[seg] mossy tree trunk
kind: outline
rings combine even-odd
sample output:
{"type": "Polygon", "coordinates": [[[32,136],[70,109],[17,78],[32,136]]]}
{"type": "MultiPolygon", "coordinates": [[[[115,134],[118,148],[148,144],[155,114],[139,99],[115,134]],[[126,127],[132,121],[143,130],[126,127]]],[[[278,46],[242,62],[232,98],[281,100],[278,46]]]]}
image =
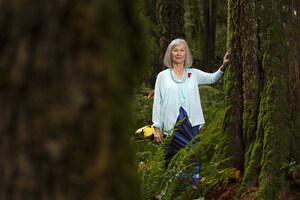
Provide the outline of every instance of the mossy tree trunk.
{"type": "Polygon", "coordinates": [[[229,108],[226,114],[223,129],[223,139],[221,145],[222,150],[218,152],[220,158],[224,158],[230,156],[234,156],[230,164],[239,169],[243,169],[245,144],[244,144],[242,127],[243,121],[242,122],[243,114],[243,89],[242,74],[241,45],[239,21],[240,14],[240,10],[238,6],[238,2],[234,1],[229,1],[229,7],[234,7],[237,9],[228,9],[228,38],[230,49],[230,65],[226,69],[224,80],[225,90],[225,107],[229,108]]]}
{"type": "Polygon", "coordinates": [[[32,0],[12,0],[0,2],[0,44],[0,137],[0,170],[1,174],[0,189],[0,199],[106,199],[139,199],[139,183],[135,177],[133,162],[128,142],[130,126],[130,102],[136,77],[143,65],[144,46],[140,26],[136,19],[134,1],[108,1],[96,0],[86,1],[32,0]]]}
{"type": "Polygon", "coordinates": [[[157,0],[156,4],[157,20],[158,25],[159,45],[159,53],[160,57],[161,69],[164,69],[163,64],[163,59],[164,55],[169,43],[173,40],[177,38],[185,38],[184,19],[184,0],[157,0]]]}
{"type": "Polygon", "coordinates": [[[300,94],[299,87],[299,56],[300,45],[299,36],[300,30],[299,1],[277,0],[273,1],[269,0],[262,1],[254,0],[247,1],[243,0],[231,0],[227,3],[229,7],[228,26],[228,45],[231,51],[230,64],[226,70],[225,81],[226,98],[225,103],[229,108],[225,117],[222,142],[219,154],[220,158],[234,156],[232,160],[227,164],[243,171],[244,175],[239,192],[239,195],[254,187],[259,187],[256,198],[263,200],[285,198],[288,181],[288,168],[282,168],[285,163],[289,163],[294,160],[299,163],[300,128],[299,115],[299,98],[300,94]]]}

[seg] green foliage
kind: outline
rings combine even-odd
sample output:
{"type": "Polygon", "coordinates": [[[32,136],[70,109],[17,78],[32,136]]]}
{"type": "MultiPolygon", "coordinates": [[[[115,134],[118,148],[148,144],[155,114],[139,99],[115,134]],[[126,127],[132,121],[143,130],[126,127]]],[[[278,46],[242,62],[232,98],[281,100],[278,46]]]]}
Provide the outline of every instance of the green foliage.
{"type": "MultiPolygon", "coordinates": [[[[199,130],[199,134],[195,139],[200,138],[200,142],[196,143],[192,148],[187,147],[180,149],[170,162],[166,169],[165,164],[165,159],[166,149],[172,138],[172,130],[169,132],[162,145],[155,144],[152,139],[146,138],[142,135],[134,136],[132,142],[136,149],[136,165],[143,181],[142,191],[144,200],[160,196],[161,199],[200,199],[214,190],[218,186],[227,184],[231,180],[236,178],[231,168],[221,169],[220,165],[232,158],[226,158],[223,160],[215,160],[215,151],[218,150],[221,136],[221,131],[226,109],[223,108],[223,101],[224,95],[222,91],[209,86],[200,86],[199,89],[201,96],[201,101],[206,121],[206,125],[199,130]],[[192,176],[196,174],[200,174],[201,179],[197,182],[191,183],[192,176]],[[200,170],[194,167],[199,160],[203,163],[200,170]]],[[[136,113],[137,129],[145,125],[151,124],[152,104],[153,98],[145,97],[153,90],[146,88],[141,88],[136,95],[135,107],[136,113]]]]}
{"type": "Polygon", "coordinates": [[[153,89],[145,87],[143,83],[142,86],[138,89],[137,90],[133,103],[134,115],[135,123],[136,128],[139,128],[145,125],[151,124],[152,122],[152,112],[153,98],[153,94],[152,96],[150,95],[153,90],[153,89]]]}
{"type": "Polygon", "coordinates": [[[227,185],[230,181],[231,180],[236,179],[235,175],[232,168],[219,169],[221,164],[231,159],[232,158],[226,158],[226,159],[219,161],[213,161],[205,163],[202,167],[202,173],[200,174],[204,176],[201,180],[204,186],[202,192],[204,196],[205,196],[216,189],[219,186],[223,185],[227,185]]]}
{"type": "Polygon", "coordinates": [[[224,96],[224,92],[220,90],[219,90],[214,87],[203,85],[204,86],[199,86],[199,90],[201,99],[201,103],[203,111],[205,118],[206,124],[205,126],[209,125],[209,124],[215,120],[215,118],[218,114],[218,113],[223,106],[224,102],[223,103],[224,96]]]}
{"type": "Polygon", "coordinates": [[[287,170],[288,174],[290,178],[295,179],[295,177],[299,176],[300,174],[300,164],[298,163],[294,160],[293,159],[290,163],[282,162],[281,168],[279,169],[283,170],[287,170]]]}

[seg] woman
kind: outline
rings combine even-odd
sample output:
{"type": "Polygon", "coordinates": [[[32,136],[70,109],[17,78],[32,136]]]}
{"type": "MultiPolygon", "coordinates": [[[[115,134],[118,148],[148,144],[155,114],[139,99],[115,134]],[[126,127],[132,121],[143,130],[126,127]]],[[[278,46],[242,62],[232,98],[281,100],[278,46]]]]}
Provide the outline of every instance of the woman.
{"type": "MultiPolygon", "coordinates": [[[[157,143],[161,143],[163,140],[163,134],[166,135],[174,126],[177,122],[183,119],[187,122],[184,126],[188,126],[183,128],[179,124],[177,127],[178,130],[183,130],[178,134],[189,135],[191,136],[182,140],[190,140],[199,133],[197,132],[205,123],[201,106],[199,90],[198,89],[198,85],[205,84],[212,84],[218,81],[223,74],[228,60],[229,51],[225,54],[222,65],[218,71],[214,73],[207,73],[197,69],[191,68],[192,64],[192,57],[188,46],[185,40],[181,39],[174,39],[169,45],[165,54],[164,61],[164,65],[169,68],[159,73],[156,80],[154,95],[153,112],[152,114],[153,126],[155,130],[154,139],[157,143]],[[162,129],[164,130],[162,134],[162,129]]],[[[174,138],[170,145],[174,148],[168,151],[167,159],[167,164],[178,150],[185,145],[184,144],[172,145],[174,138]]],[[[176,131],[173,135],[176,136],[176,131]]],[[[190,141],[186,141],[185,144],[186,144],[190,141]]]]}

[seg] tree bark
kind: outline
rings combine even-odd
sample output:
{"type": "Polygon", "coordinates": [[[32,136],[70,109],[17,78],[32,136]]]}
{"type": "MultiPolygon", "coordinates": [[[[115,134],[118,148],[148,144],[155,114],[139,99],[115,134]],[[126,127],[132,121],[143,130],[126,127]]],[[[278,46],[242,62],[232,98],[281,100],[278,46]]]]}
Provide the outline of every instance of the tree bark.
{"type": "Polygon", "coordinates": [[[209,71],[211,72],[214,70],[215,64],[215,52],[216,34],[216,12],[218,0],[213,0],[211,1],[210,12],[210,25],[209,36],[210,34],[209,43],[209,67],[210,67],[209,71]]]}
{"type": "MultiPolygon", "coordinates": [[[[259,180],[259,189],[257,199],[267,199],[284,198],[286,193],[287,181],[287,173],[288,169],[280,170],[284,163],[290,163],[291,159],[296,155],[291,155],[290,147],[291,145],[289,137],[293,132],[292,127],[293,125],[290,113],[295,109],[290,103],[292,98],[290,91],[290,87],[291,81],[290,77],[289,64],[292,61],[288,59],[290,54],[295,55],[287,41],[289,36],[285,33],[286,25],[290,25],[292,11],[290,1],[267,1],[263,3],[262,10],[259,12],[264,14],[261,18],[262,35],[261,39],[263,56],[262,63],[262,68],[264,72],[264,88],[262,88],[262,94],[261,103],[264,107],[260,111],[258,121],[263,129],[264,139],[262,145],[262,149],[261,170],[259,180]]],[[[291,30],[296,34],[300,30],[291,30]]],[[[294,35],[293,38],[297,41],[298,36],[294,35]]],[[[300,22],[299,17],[296,21],[300,22]]],[[[296,67],[299,68],[298,63],[296,67]]]]}
{"type": "Polygon", "coordinates": [[[146,17],[147,23],[149,24],[146,28],[146,32],[148,44],[148,49],[150,50],[146,53],[150,56],[149,63],[150,67],[146,77],[148,80],[145,82],[149,83],[151,88],[154,88],[157,75],[161,70],[161,63],[159,51],[158,52],[159,46],[159,38],[157,29],[156,8],[156,1],[158,0],[144,0],[144,7],[145,11],[144,13],[146,17]]]}
{"type": "Polygon", "coordinates": [[[210,37],[210,11],[209,0],[203,0],[203,67],[206,69],[210,67],[208,67],[209,63],[209,53],[210,45],[209,47],[210,37]]]}
{"type": "Polygon", "coordinates": [[[92,1],[26,0],[0,1],[0,44],[0,136],[0,170],[1,174],[0,189],[0,199],[106,199],[139,199],[139,183],[135,177],[133,162],[128,142],[131,121],[130,114],[131,97],[135,80],[143,65],[144,44],[140,26],[136,19],[134,1],[92,1]]]}
{"type": "MultiPolygon", "coordinates": [[[[167,48],[169,43],[173,40],[177,38],[185,38],[184,25],[184,0],[157,0],[156,7],[158,28],[159,40],[159,47],[160,63],[163,63],[163,59],[167,48]]],[[[164,69],[163,64],[161,69],[164,69]]]]}
{"type": "Polygon", "coordinates": [[[299,2],[293,1],[284,1],[230,0],[229,8],[228,44],[231,52],[230,59],[230,66],[226,69],[225,82],[225,88],[226,96],[225,103],[229,108],[225,117],[223,133],[224,138],[220,149],[225,150],[220,158],[235,156],[228,165],[241,170],[245,169],[241,186],[239,192],[239,196],[254,187],[258,187],[256,198],[264,200],[286,198],[288,181],[288,169],[282,167],[294,160],[299,164],[299,149],[295,148],[300,142],[299,133],[299,105],[295,102],[299,100],[299,58],[295,55],[299,55],[299,25],[300,19],[298,14],[299,2]],[[241,152],[246,155],[234,153],[236,151],[241,152]]]}
{"type": "Polygon", "coordinates": [[[217,0],[210,1],[208,0],[203,0],[203,51],[203,67],[207,70],[205,71],[210,71],[210,72],[214,70],[214,63],[215,57],[214,59],[215,52],[215,48],[216,28],[216,16],[217,0]]]}
{"type": "MultiPolygon", "coordinates": [[[[192,35],[191,39],[195,41],[196,41],[196,50],[197,54],[203,57],[203,47],[204,43],[203,30],[203,20],[201,15],[202,11],[201,12],[202,5],[200,2],[200,0],[192,0],[191,3],[191,7],[192,7],[191,11],[192,15],[193,30],[191,35],[192,35]]],[[[195,69],[196,68],[200,68],[205,71],[202,60],[199,59],[201,58],[195,59],[195,56],[193,61],[195,69]]]]}
{"type": "Polygon", "coordinates": [[[230,53],[229,57],[230,61],[230,65],[226,69],[224,80],[225,100],[225,107],[228,109],[226,113],[222,132],[224,138],[220,145],[220,150],[218,151],[218,155],[219,159],[221,159],[233,156],[230,163],[227,163],[226,166],[232,166],[238,169],[243,170],[244,158],[244,152],[245,146],[243,138],[242,129],[243,124],[242,120],[243,116],[243,97],[242,68],[241,69],[242,63],[241,47],[240,24],[239,20],[240,18],[240,9],[237,1],[228,1],[229,10],[228,11],[228,45],[230,49],[230,53]],[[229,9],[234,7],[236,9],[229,9]]]}

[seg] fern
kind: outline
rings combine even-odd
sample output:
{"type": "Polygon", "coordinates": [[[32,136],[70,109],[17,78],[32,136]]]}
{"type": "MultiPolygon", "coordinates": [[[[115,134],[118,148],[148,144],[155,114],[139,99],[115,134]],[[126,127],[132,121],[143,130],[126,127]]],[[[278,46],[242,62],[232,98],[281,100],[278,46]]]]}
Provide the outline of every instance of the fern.
{"type": "MultiPolygon", "coordinates": [[[[133,142],[137,147],[137,162],[144,162],[143,168],[140,171],[142,177],[143,183],[142,187],[143,199],[151,199],[158,196],[161,200],[178,199],[201,199],[221,185],[226,185],[230,179],[235,178],[231,168],[224,169],[220,169],[220,165],[232,158],[227,158],[220,161],[214,159],[215,152],[220,141],[222,126],[226,110],[222,108],[223,104],[222,100],[224,96],[224,93],[209,86],[200,87],[201,93],[207,95],[207,99],[201,98],[203,107],[210,106],[205,111],[206,125],[200,129],[199,134],[196,138],[201,140],[191,147],[187,146],[184,148],[180,149],[170,162],[166,169],[165,164],[165,159],[166,149],[169,145],[172,139],[172,135],[175,130],[169,131],[162,145],[157,145],[152,140],[139,138],[133,142]],[[192,175],[200,173],[201,180],[196,182],[191,182],[192,175]],[[195,167],[200,160],[202,163],[200,170],[195,167]]],[[[144,106],[144,108],[149,108],[144,106]]]]}
{"type": "Polygon", "coordinates": [[[156,152],[147,158],[146,163],[145,170],[143,176],[143,193],[144,199],[151,199],[151,198],[159,195],[161,190],[161,189],[166,181],[167,175],[166,176],[165,163],[166,148],[170,143],[171,139],[172,138],[168,137],[164,139],[164,143],[157,148],[156,152]]]}
{"type": "Polygon", "coordinates": [[[205,129],[201,130],[198,136],[193,139],[199,139],[201,140],[192,147],[188,145],[184,148],[180,149],[170,162],[166,170],[165,167],[165,155],[167,146],[169,145],[172,138],[172,133],[168,134],[171,136],[166,137],[163,144],[157,148],[156,153],[148,157],[146,164],[146,169],[144,172],[144,184],[143,182],[144,199],[150,199],[154,197],[160,196],[160,198],[165,200],[172,199],[192,199],[207,195],[218,186],[226,183],[233,175],[230,168],[220,170],[219,165],[232,158],[229,158],[216,162],[211,161],[214,155],[215,148],[218,145],[221,132],[221,127],[226,109],[220,109],[216,114],[215,121],[208,125],[205,129]],[[203,162],[200,175],[202,177],[200,181],[192,183],[190,181],[193,175],[199,173],[195,166],[200,159],[203,162]]]}

